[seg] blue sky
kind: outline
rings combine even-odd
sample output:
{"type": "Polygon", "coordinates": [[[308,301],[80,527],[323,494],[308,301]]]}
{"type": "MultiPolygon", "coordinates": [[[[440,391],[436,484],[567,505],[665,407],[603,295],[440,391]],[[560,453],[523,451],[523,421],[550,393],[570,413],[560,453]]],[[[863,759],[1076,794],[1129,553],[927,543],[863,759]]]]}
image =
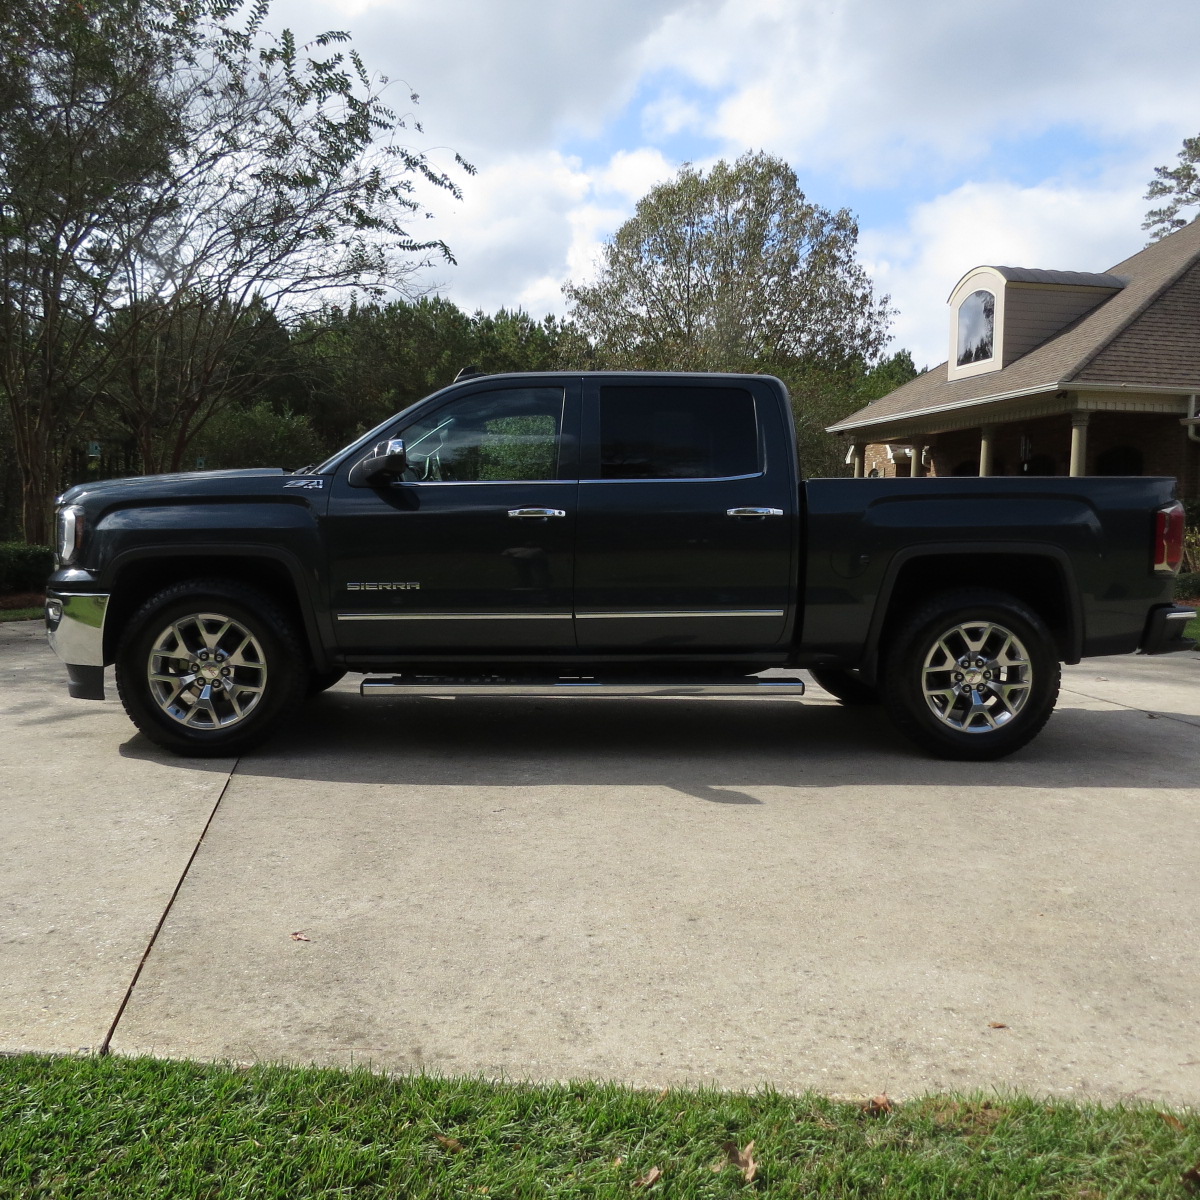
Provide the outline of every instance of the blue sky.
{"type": "Polygon", "coordinates": [[[291,25],[302,38],[325,28],[348,28],[370,68],[404,81],[421,95],[422,147],[448,162],[454,149],[478,165],[461,204],[429,196],[433,227],[451,245],[460,265],[436,270],[423,281],[465,308],[523,307],[535,315],[563,311],[561,285],[591,273],[601,244],[631,212],[638,198],[688,160],[703,165],[762,149],[790,162],[810,199],[830,208],[848,207],[859,216],[861,261],[896,308],[893,348],[908,347],[922,366],[946,358],[946,297],[963,271],[982,263],[1100,271],[1141,248],[1145,188],[1155,165],[1172,162],[1183,138],[1200,132],[1199,5],[1193,0],[1163,0],[1151,11],[1121,0],[994,0],[983,6],[954,0],[409,0],[275,0],[270,25],[291,25]]]}

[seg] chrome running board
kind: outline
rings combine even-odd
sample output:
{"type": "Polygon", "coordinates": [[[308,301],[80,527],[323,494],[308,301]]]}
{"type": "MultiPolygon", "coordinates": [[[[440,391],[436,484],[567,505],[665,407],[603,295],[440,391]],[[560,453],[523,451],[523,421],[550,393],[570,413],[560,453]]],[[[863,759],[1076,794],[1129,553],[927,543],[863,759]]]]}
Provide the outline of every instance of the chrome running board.
{"type": "Polygon", "coordinates": [[[427,695],[528,697],[563,696],[648,697],[737,696],[803,696],[806,685],[799,677],[765,679],[754,677],[732,682],[727,679],[707,680],[628,680],[587,677],[562,677],[552,680],[527,680],[496,677],[455,677],[414,675],[385,678],[365,678],[360,685],[361,695],[427,695]]]}

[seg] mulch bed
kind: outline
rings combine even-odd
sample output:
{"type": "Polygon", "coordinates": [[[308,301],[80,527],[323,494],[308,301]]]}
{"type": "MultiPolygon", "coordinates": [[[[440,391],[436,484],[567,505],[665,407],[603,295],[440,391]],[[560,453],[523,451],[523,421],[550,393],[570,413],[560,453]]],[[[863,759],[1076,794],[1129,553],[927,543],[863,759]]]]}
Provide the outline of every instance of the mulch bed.
{"type": "Polygon", "coordinates": [[[44,603],[44,593],[15,593],[0,595],[0,610],[12,610],[39,607],[44,603]]]}

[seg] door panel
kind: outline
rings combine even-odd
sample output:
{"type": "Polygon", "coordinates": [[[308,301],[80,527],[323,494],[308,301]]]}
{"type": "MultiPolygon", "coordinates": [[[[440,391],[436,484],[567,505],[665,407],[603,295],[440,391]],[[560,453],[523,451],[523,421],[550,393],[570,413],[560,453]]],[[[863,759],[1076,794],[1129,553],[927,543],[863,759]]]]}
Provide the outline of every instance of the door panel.
{"type": "Polygon", "coordinates": [[[479,389],[400,423],[388,436],[405,438],[410,463],[404,478],[381,488],[351,488],[347,466],[334,478],[326,542],[331,548],[331,601],[340,649],[350,653],[517,652],[573,648],[571,588],[578,485],[575,476],[578,391],[559,388],[479,389]]]}
{"type": "Polygon", "coordinates": [[[576,631],[580,648],[610,651],[733,651],[776,646],[788,634],[794,605],[793,568],[797,502],[789,484],[793,473],[781,461],[773,474],[766,470],[765,446],[764,425],[774,411],[745,389],[725,386],[697,384],[611,386],[585,385],[585,437],[576,550],[576,631]],[[752,511],[755,515],[730,515],[729,509],[752,511]]]}

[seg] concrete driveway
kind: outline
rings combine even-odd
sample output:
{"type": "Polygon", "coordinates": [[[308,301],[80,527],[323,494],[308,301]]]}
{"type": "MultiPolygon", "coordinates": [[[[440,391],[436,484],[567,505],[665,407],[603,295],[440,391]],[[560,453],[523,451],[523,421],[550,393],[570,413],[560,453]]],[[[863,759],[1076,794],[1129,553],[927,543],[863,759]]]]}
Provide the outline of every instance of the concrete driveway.
{"type": "Polygon", "coordinates": [[[332,1063],[541,1079],[593,1076],[650,1086],[702,1082],[851,1094],[1015,1087],[1056,1094],[1200,1101],[1200,655],[1093,660],[1069,670],[1057,715],[1033,746],[1000,764],[946,764],[919,756],[872,710],[843,709],[815,687],[800,700],[510,700],[362,699],[349,681],[312,703],[301,726],[250,758],[203,762],[169,758],[136,734],[117,703],[71,702],[37,623],[0,624],[0,760],[4,782],[0,875],[0,1051],[25,1049],[332,1063]]]}

